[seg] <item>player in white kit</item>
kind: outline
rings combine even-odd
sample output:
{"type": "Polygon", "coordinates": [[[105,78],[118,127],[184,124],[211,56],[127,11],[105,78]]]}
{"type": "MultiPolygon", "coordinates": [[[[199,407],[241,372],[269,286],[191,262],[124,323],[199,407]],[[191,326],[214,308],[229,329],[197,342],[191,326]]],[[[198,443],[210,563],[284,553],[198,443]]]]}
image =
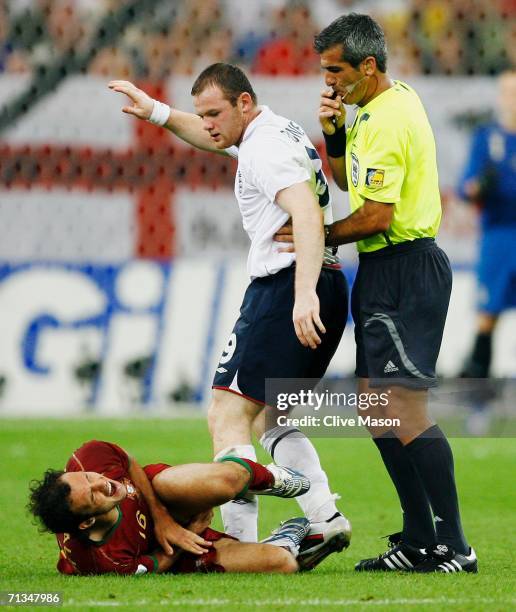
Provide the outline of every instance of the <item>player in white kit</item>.
{"type": "MultiPolygon", "coordinates": [[[[315,148],[299,125],[273,113],[267,106],[258,106],[256,95],[246,75],[236,66],[219,63],[208,67],[199,76],[191,89],[197,114],[179,111],[153,99],[127,81],[111,81],[109,88],[128,95],[133,105],[122,108],[124,112],[167,128],[183,140],[198,148],[238,158],[235,192],[245,228],[251,241],[247,267],[251,281],[244,298],[238,319],[217,368],[208,418],[216,460],[231,454],[255,460],[252,432],[258,435],[262,445],[278,463],[292,467],[310,478],[311,490],[297,499],[312,526],[304,554],[314,554],[331,539],[340,550],[349,544],[351,530],[349,522],[338,510],[316,451],[309,439],[295,428],[277,426],[266,418],[265,382],[272,378],[321,379],[341,339],[346,322],[348,293],[347,284],[332,250],[324,248],[324,225],[332,222],[331,200],[321,161],[315,148]],[[295,253],[285,252],[272,236],[290,219],[292,219],[295,253]]],[[[257,501],[252,497],[229,503],[221,509],[226,532],[244,541],[257,541],[257,501]]]]}

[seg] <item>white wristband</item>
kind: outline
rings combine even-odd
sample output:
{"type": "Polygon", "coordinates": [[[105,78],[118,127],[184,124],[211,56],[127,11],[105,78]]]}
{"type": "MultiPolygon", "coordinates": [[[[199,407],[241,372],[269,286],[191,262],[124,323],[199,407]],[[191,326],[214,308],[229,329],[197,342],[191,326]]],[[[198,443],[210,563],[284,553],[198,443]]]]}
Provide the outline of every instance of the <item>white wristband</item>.
{"type": "Polygon", "coordinates": [[[151,123],[158,126],[164,126],[168,120],[170,113],[171,109],[168,105],[157,100],[153,100],[153,108],[150,116],[148,120],[151,123]]]}

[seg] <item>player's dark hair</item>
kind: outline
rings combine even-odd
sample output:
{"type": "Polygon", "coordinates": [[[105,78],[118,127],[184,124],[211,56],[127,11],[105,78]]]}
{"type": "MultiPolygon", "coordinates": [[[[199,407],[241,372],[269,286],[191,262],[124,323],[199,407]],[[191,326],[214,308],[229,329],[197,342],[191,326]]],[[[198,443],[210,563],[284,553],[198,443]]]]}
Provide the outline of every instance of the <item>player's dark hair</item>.
{"type": "Polygon", "coordinates": [[[197,78],[192,87],[191,96],[197,96],[209,86],[215,86],[219,87],[231,104],[235,106],[239,95],[245,92],[249,93],[252,99],[254,104],[257,104],[257,97],[249,80],[243,71],[238,67],[234,65],[226,63],[216,63],[207,67],[197,78]]]}
{"type": "Polygon", "coordinates": [[[342,61],[349,62],[355,69],[368,56],[374,57],[380,72],[385,73],[387,65],[387,48],[384,33],[380,25],[369,16],[363,14],[352,13],[339,17],[314,37],[314,48],[318,55],[336,45],[343,45],[342,61]]]}
{"type": "Polygon", "coordinates": [[[47,469],[41,481],[34,480],[29,484],[30,494],[27,509],[41,522],[41,531],[47,531],[53,533],[70,533],[77,534],[79,530],[79,524],[88,517],[72,512],[68,499],[72,488],[60,479],[64,472],[59,470],[47,469]]]}

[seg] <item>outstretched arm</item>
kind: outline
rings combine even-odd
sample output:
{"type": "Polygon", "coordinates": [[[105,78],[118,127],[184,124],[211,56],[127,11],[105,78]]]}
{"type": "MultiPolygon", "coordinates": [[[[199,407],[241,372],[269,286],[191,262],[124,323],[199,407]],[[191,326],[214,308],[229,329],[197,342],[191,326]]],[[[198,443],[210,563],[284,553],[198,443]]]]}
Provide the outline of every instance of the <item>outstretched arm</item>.
{"type": "MultiPolygon", "coordinates": [[[[224,150],[218,149],[214,146],[208,133],[204,128],[202,119],[195,114],[181,111],[171,108],[168,119],[163,126],[171,131],[182,140],[195,147],[200,149],[225,155],[228,155],[224,150]]],[[[122,112],[132,115],[140,119],[147,120],[151,117],[155,101],[147,94],[129,81],[115,80],[109,83],[108,87],[114,91],[127,95],[133,105],[127,105],[122,108],[122,112]]]]}

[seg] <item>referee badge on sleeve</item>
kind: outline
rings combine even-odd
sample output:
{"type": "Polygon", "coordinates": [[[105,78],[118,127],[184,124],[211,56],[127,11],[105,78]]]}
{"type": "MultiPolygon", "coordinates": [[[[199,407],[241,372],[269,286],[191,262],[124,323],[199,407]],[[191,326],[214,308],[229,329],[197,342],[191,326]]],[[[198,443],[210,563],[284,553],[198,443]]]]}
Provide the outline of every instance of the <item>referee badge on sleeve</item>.
{"type": "Polygon", "coordinates": [[[359,161],[357,157],[354,153],[351,153],[351,176],[352,184],[356,187],[357,187],[359,179],[359,171],[360,173],[359,161]]]}
{"type": "Polygon", "coordinates": [[[382,187],[384,182],[384,176],[385,172],[383,169],[367,168],[366,177],[366,186],[371,187],[382,187]]]}

